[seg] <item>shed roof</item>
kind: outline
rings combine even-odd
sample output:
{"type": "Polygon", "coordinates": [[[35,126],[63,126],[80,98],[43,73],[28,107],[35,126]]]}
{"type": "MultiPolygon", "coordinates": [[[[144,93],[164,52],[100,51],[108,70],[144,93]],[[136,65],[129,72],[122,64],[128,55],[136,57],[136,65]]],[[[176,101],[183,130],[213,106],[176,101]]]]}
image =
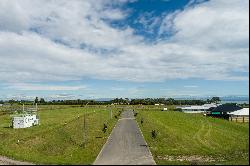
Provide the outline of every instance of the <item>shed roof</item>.
{"type": "Polygon", "coordinates": [[[236,105],[226,104],[222,104],[224,105],[221,105],[213,109],[212,112],[231,112],[236,111],[242,109],[242,108],[236,105]]]}
{"type": "Polygon", "coordinates": [[[228,114],[235,115],[243,115],[247,116],[248,115],[249,117],[249,108],[244,108],[230,113],[228,114]]]}

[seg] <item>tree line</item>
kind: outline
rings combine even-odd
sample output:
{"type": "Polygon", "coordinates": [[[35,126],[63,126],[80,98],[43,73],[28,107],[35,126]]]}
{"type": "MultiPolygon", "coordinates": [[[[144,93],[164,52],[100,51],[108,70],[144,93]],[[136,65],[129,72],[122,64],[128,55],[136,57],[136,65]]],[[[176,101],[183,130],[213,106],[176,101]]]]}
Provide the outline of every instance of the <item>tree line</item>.
{"type": "MultiPolygon", "coordinates": [[[[210,99],[204,100],[199,100],[189,99],[183,100],[179,99],[167,98],[146,98],[142,99],[116,98],[112,100],[108,101],[85,100],[78,99],[74,100],[55,100],[47,101],[43,98],[40,98],[40,100],[37,96],[34,101],[18,100],[11,100],[7,101],[7,103],[12,104],[16,103],[21,104],[32,104],[36,103],[42,105],[82,105],[80,106],[87,105],[111,105],[109,104],[118,105],[153,105],[157,104],[170,105],[202,105],[208,103],[217,103],[221,102],[219,97],[214,97],[210,99]]],[[[4,103],[3,100],[2,103],[4,103]]]]}

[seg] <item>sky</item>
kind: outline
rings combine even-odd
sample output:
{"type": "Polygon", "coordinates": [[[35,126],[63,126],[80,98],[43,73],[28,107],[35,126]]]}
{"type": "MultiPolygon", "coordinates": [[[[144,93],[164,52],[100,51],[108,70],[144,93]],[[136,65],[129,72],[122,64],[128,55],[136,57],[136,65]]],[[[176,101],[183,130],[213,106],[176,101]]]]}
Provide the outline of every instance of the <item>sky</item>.
{"type": "Polygon", "coordinates": [[[32,100],[36,96],[48,99],[85,99],[126,97],[130,98],[200,96],[226,96],[230,95],[249,96],[249,0],[95,0],[21,0],[0,0],[0,99],[27,99],[32,100]]]}

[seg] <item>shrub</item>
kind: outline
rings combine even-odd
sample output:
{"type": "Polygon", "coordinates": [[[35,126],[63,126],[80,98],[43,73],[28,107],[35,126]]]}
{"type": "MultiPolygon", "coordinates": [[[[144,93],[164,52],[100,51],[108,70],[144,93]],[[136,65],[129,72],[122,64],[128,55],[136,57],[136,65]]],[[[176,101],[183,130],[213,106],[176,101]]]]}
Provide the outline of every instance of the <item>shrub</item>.
{"type": "Polygon", "coordinates": [[[157,135],[157,134],[155,130],[152,130],[151,133],[153,139],[155,139],[157,135]]]}
{"type": "Polygon", "coordinates": [[[141,118],[141,124],[143,124],[144,120],[145,119],[141,118]]]}
{"type": "Polygon", "coordinates": [[[176,111],[182,112],[182,109],[181,108],[177,108],[173,110],[176,111]]]}
{"type": "Polygon", "coordinates": [[[107,130],[107,126],[104,122],[104,125],[102,131],[105,133],[107,130]]]}

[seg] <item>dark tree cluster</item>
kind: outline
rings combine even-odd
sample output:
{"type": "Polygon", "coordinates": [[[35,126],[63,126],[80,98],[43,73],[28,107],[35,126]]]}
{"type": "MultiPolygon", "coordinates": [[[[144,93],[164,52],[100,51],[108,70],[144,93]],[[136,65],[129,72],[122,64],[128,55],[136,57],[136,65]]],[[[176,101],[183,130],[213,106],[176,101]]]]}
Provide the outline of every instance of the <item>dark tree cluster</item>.
{"type": "MultiPolygon", "coordinates": [[[[217,103],[221,102],[219,97],[214,97],[210,99],[204,100],[187,99],[185,100],[181,99],[165,98],[150,98],[138,99],[118,98],[108,101],[85,100],[78,99],[74,100],[57,100],[47,101],[43,98],[40,98],[40,100],[37,96],[34,100],[35,101],[17,100],[10,100],[6,102],[12,105],[13,103],[24,104],[32,104],[36,103],[42,105],[79,105],[83,107],[83,106],[88,105],[111,105],[109,104],[118,105],[153,105],[157,104],[172,105],[202,105],[208,103],[217,103]]],[[[4,101],[0,101],[0,103],[5,103],[4,101]]]]}
{"type": "Polygon", "coordinates": [[[156,104],[173,105],[201,105],[207,103],[207,101],[201,100],[179,100],[171,98],[166,99],[164,98],[147,98],[145,99],[132,99],[130,102],[131,105],[152,105],[156,104]]]}

